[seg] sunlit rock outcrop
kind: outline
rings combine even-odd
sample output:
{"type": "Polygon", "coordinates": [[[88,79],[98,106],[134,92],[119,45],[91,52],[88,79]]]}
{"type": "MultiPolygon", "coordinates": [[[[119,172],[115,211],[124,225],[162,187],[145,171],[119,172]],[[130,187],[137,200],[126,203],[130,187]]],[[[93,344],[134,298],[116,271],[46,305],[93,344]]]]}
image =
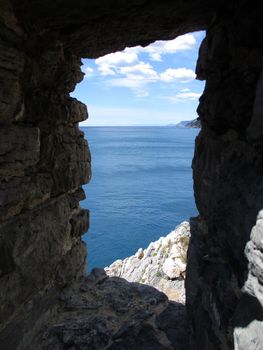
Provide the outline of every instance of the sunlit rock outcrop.
{"type": "Polygon", "coordinates": [[[135,255],[128,257],[123,260],[117,260],[108,267],[105,268],[106,274],[112,277],[114,276],[123,278],[131,282],[136,282],[146,284],[152,286],[165,293],[169,299],[179,302],[185,302],[185,291],[184,282],[186,270],[187,251],[190,237],[190,227],[188,222],[184,222],[166,236],[152,243],[144,250],[140,248],[135,255]]]}

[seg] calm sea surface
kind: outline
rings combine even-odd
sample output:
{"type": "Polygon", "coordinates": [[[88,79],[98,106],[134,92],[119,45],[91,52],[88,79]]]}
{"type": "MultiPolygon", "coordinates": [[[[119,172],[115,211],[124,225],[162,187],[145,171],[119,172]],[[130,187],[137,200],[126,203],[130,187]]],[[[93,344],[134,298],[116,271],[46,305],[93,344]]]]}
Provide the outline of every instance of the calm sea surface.
{"type": "Polygon", "coordinates": [[[107,266],[117,259],[122,259],[135,253],[138,248],[145,248],[151,242],[169,233],[179,223],[197,214],[193,196],[191,165],[194,148],[194,141],[199,131],[195,129],[181,129],[170,127],[82,127],[88,140],[92,155],[92,181],[84,187],[87,197],[80,205],[90,210],[90,228],[84,239],[88,247],[88,269],[107,266]]]}

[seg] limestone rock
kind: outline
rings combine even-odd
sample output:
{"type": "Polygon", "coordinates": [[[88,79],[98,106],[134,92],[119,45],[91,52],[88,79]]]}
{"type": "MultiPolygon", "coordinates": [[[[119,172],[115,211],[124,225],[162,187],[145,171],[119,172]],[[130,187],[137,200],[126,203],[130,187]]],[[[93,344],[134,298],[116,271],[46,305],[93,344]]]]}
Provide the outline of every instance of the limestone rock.
{"type": "Polygon", "coordinates": [[[145,249],[140,248],[134,255],[122,260],[117,260],[108,267],[105,268],[106,273],[110,276],[115,276],[124,278],[131,282],[138,282],[152,286],[167,294],[169,299],[181,302],[184,302],[184,282],[186,267],[186,260],[188,246],[190,235],[190,229],[188,221],[183,223],[165,237],[161,237],[158,241],[153,242],[145,249]]]}
{"type": "Polygon", "coordinates": [[[249,262],[249,272],[244,286],[242,290],[243,294],[241,297],[241,304],[243,308],[240,307],[236,310],[234,318],[234,334],[235,350],[257,350],[261,349],[263,342],[263,210],[261,210],[258,215],[256,224],[252,229],[250,239],[246,245],[245,251],[249,262]]]}
{"type": "Polygon", "coordinates": [[[185,272],[186,266],[187,265],[182,263],[180,258],[174,258],[170,257],[165,260],[163,265],[162,268],[163,272],[167,275],[169,279],[174,279],[180,277],[181,272],[185,272]]]}

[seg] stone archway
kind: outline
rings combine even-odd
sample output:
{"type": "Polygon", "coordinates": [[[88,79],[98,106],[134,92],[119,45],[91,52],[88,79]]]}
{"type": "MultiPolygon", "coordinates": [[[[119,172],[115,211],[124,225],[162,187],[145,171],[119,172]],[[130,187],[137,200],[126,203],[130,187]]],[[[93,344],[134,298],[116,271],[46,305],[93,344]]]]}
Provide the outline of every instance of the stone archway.
{"type": "Polygon", "coordinates": [[[197,140],[193,165],[196,201],[200,216],[192,221],[192,236],[188,258],[187,303],[196,349],[231,349],[233,345],[233,331],[235,327],[235,344],[237,349],[249,349],[242,342],[243,336],[260,344],[262,322],[262,271],[261,214],[250,240],[251,230],[262,207],[262,118],[261,113],[262,85],[260,75],[262,67],[262,11],[259,3],[252,4],[247,1],[223,1],[211,2],[204,0],[183,2],[166,0],[157,4],[146,0],[94,2],[76,1],[30,1],[2,0],[0,4],[0,61],[1,185],[0,282],[0,339],[6,349],[29,348],[44,325],[56,316],[61,303],[61,291],[83,277],[86,251],[80,239],[88,224],[88,213],[79,208],[79,200],[84,196],[80,186],[90,178],[90,159],[86,143],[76,124],[87,117],[86,106],[68,96],[81,79],[80,57],[97,57],[129,46],[146,45],[157,39],[170,39],[187,32],[206,29],[207,36],[201,47],[197,68],[197,78],[206,80],[206,87],[198,109],[203,128],[197,140]],[[249,241],[246,249],[249,266],[244,253],[245,245],[249,241]]]}

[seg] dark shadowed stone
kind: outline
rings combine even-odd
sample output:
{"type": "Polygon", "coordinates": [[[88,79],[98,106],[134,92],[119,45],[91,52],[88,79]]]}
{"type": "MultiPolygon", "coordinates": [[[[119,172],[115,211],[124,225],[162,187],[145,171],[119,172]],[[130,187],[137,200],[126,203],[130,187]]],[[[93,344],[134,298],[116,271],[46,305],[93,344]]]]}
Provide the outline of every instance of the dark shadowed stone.
{"type": "MultiPolygon", "coordinates": [[[[202,129],[196,140],[196,145],[193,168],[195,199],[200,216],[191,222],[191,238],[188,253],[188,261],[186,279],[186,303],[198,349],[206,350],[215,349],[231,349],[233,345],[233,325],[231,321],[241,300],[242,289],[248,276],[253,272],[253,264],[249,265],[244,252],[258,213],[262,206],[263,175],[261,142],[256,141],[257,136],[261,134],[259,118],[261,111],[260,96],[262,92],[262,82],[259,78],[263,66],[256,61],[251,61],[249,54],[245,56],[242,52],[245,47],[251,47],[250,53],[255,49],[262,50],[262,40],[251,35],[251,19],[257,23],[255,10],[247,4],[242,10],[244,15],[239,15],[233,23],[226,27],[219,18],[208,31],[205,41],[201,47],[197,70],[198,77],[206,80],[205,90],[200,100],[198,112],[202,125],[202,129]],[[255,140],[250,133],[256,126],[255,140]],[[244,35],[237,35],[237,31],[244,35]],[[234,30],[236,34],[232,36],[234,30]]],[[[253,246],[252,242],[247,247],[248,251],[253,246]]]]}
{"type": "Polygon", "coordinates": [[[86,280],[88,282],[90,280],[94,280],[96,284],[101,284],[105,282],[108,278],[108,277],[105,272],[104,269],[100,268],[93,268],[91,272],[88,276],[86,280]]]}
{"type": "Polygon", "coordinates": [[[60,285],[64,286],[73,281],[77,279],[83,275],[86,268],[86,258],[87,252],[85,243],[81,241],[77,241],[77,242],[63,257],[58,265],[56,273],[56,282],[60,285]]]}
{"type": "Polygon", "coordinates": [[[71,225],[71,232],[72,236],[79,237],[87,231],[89,227],[89,210],[79,209],[78,212],[74,213],[70,221],[71,225]]]}
{"type": "MultiPolygon", "coordinates": [[[[52,200],[47,204],[37,209],[32,210],[28,213],[17,217],[16,220],[10,220],[0,225],[0,246],[6,257],[1,263],[0,270],[7,272],[13,272],[0,279],[0,322],[9,314],[10,310],[16,307],[32,294],[50,282],[51,273],[55,275],[57,269],[61,261],[70,249],[69,242],[71,242],[70,235],[70,226],[68,220],[70,213],[70,208],[66,196],[62,196],[52,200]],[[6,287],[10,288],[7,294],[6,287]],[[5,231],[5,235],[1,234],[5,231]]],[[[72,275],[76,277],[76,269],[80,269],[75,259],[76,265],[68,259],[66,266],[72,263],[72,275]]],[[[76,253],[77,256],[81,255],[79,247],[76,253]]],[[[81,259],[83,264],[84,258],[81,259]]]]}
{"type": "MultiPolygon", "coordinates": [[[[19,47],[21,44],[21,37],[14,34],[12,30],[8,30],[4,24],[0,23],[0,29],[1,33],[0,38],[0,87],[1,85],[0,93],[0,124],[10,124],[19,119],[19,115],[23,110],[23,101],[21,95],[21,88],[19,79],[19,75],[23,72],[24,66],[24,52],[19,47]]],[[[0,12],[4,13],[3,8],[0,12]]]]}
{"type": "Polygon", "coordinates": [[[151,288],[94,275],[86,280],[88,287],[83,286],[86,250],[79,236],[87,226],[87,214],[80,210],[78,202],[83,196],[77,191],[91,178],[91,159],[87,142],[76,124],[88,116],[86,107],[69,95],[84,76],[80,69],[81,57],[97,57],[131,46],[146,45],[157,40],[173,39],[180,34],[206,29],[206,38],[200,50],[196,77],[207,81],[198,109],[202,129],[197,138],[193,166],[195,200],[200,216],[191,226],[192,235],[189,248],[186,283],[187,305],[195,350],[230,350],[235,345],[240,349],[259,348],[262,331],[261,309],[262,305],[262,225],[259,221],[250,236],[258,214],[262,208],[263,178],[262,106],[263,28],[262,24],[263,10],[260,1],[196,0],[181,1],[177,0],[150,1],[144,0],[117,1],[113,0],[67,0],[63,2],[56,0],[1,0],[0,5],[0,138],[0,217],[0,343],[3,348],[27,350],[46,349],[125,349],[148,350],[172,348],[168,339],[180,343],[183,337],[177,325],[177,312],[184,317],[180,307],[169,306],[165,296],[151,288]],[[66,289],[74,295],[71,301],[58,297],[66,289]],[[91,307],[95,298],[104,305],[94,311],[91,307]],[[122,329],[121,335],[112,341],[111,336],[122,329]],[[43,335],[49,326],[49,331],[44,342],[43,335]],[[244,304],[244,294],[249,295],[249,300],[244,304]],[[158,330],[153,316],[158,314],[157,318],[158,330]]]}
{"type": "Polygon", "coordinates": [[[189,343],[190,334],[190,330],[186,313],[185,306],[181,304],[171,302],[167,308],[156,318],[156,323],[159,328],[164,331],[168,338],[175,347],[175,349],[181,350],[185,350],[189,349],[190,344],[189,343]]]}
{"type": "Polygon", "coordinates": [[[79,130],[77,126],[69,127],[60,126],[57,128],[43,132],[42,141],[46,146],[41,153],[40,164],[41,168],[52,173],[54,183],[52,195],[55,195],[72,190],[76,190],[82,185],[90,180],[91,174],[90,154],[87,142],[83,137],[83,133],[79,130]]]}
{"type": "Polygon", "coordinates": [[[64,349],[75,349],[84,350],[88,349],[95,350],[99,350],[103,349],[108,342],[109,338],[109,331],[104,320],[98,317],[90,317],[83,319],[79,318],[68,319],[65,323],[54,325],[48,330],[47,336],[47,344],[43,348],[43,350],[64,349]]]}
{"type": "Polygon", "coordinates": [[[144,304],[148,306],[153,305],[157,305],[167,301],[167,296],[163,293],[152,287],[145,285],[137,283],[130,283],[123,279],[114,277],[112,278],[107,278],[103,284],[99,288],[103,289],[106,297],[109,303],[114,310],[122,314],[130,310],[131,305],[139,298],[144,304]]]}
{"type": "Polygon", "coordinates": [[[70,295],[65,298],[65,305],[64,309],[67,311],[72,311],[80,309],[83,310],[95,310],[99,309],[102,305],[101,301],[94,298],[90,298],[90,296],[86,297],[84,295],[72,294],[74,295],[70,295]]]}
{"type": "Polygon", "coordinates": [[[130,307],[132,304],[132,302],[136,295],[135,288],[129,284],[129,283],[124,280],[120,279],[109,278],[105,280],[105,282],[101,285],[100,289],[101,287],[105,292],[106,293],[105,297],[112,308],[113,309],[118,312],[118,313],[123,314],[129,311],[130,307]]]}
{"type": "Polygon", "coordinates": [[[72,209],[80,208],[79,207],[79,203],[80,201],[85,199],[86,197],[84,190],[82,188],[78,188],[77,190],[72,193],[69,194],[70,205],[72,209]]]}
{"type": "Polygon", "coordinates": [[[33,2],[23,3],[17,0],[15,4],[17,16],[22,19],[26,26],[30,23],[34,22],[37,17],[39,27],[47,36],[43,35],[42,42],[38,43],[40,51],[51,33],[61,32],[60,38],[65,46],[71,48],[72,52],[79,56],[93,58],[102,56],[108,53],[123,49],[127,46],[135,46],[140,45],[145,46],[156,40],[165,40],[172,39],[177,35],[205,28],[209,24],[214,13],[220,5],[219,3],[212,3],[206,0],[181,2],[165,0],[151,4],[144,0],[134,0],[123,3],[102,0],[86,2],[82,0],[77,0],[74,4],[68,1],[62,9],[57,1],[53,2],[49,0],[44,3],[38,0],[33,2]],[[102,27],[99,19],[103,19],[104,24],[102,27]]]}
{"type": "Polygon", "coordinates": [[[124,326],[115,337],[116,338],[112,345],[107,349],[112,350],[127,350],[125,349],[134,350],[167,350],[171,347],[166,347],[161,344],[156,337],[156,333],[154,329],[150,324],[144,323],[136,323],[136,324],[124,326]]]}
{"type": "Polygon", "coordinates": [[[38,128],[13,126],[11,127],[1,128],[0,135],[0,175],[5,176],[14,176],[23,175],[24,171],[26,168],[35,164],[39,161],[40,149],[40,132],[38,128]]]}
{"type": "Polygon", "coordinates": [[[40,173],[29,176],[17,177],[12,177],[2,181],[0,181],[0,212],[1,216],[0,221],[3,221],[11,217],[20,213],[24,209],[31,209],[45,201],[49,199],[50,197],[52,186],[52,179],[50,175],[51,174],[40,173]]]}
{"type": "Polygon", "coordinates": [[[168,299],[166,295],[165,294],[150,286],[149,286],[142,284],[137,283],[133,283],[133,286],[134,284],[136,288],[140,297],[144,299],[144,301],[150,304],[156,305],[167,300],[168,299]]]}
{"type": "Polygon", "coordinates": [[[122,325],[120,329],[113,335],[112,339],[115,340],[122,338],[124,335],[124,337],[131,332],[131,334],[134,330],[135,329],[140,328],[143,321],[147,319],[153,315],[153,312],[151,312],[144,310],[140,310],[133,315],[132,314],[132,319],[131,319],[122,325]]]}

